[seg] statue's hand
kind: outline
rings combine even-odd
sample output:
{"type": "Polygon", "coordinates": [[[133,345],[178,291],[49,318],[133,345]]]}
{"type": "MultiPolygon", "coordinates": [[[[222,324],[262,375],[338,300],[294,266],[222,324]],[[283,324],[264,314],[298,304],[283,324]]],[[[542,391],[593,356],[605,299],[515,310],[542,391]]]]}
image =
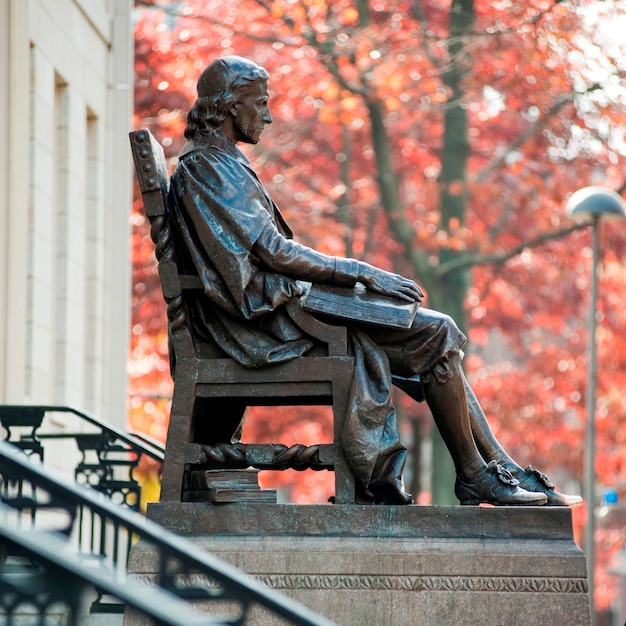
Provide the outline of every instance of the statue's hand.
{"type": "Polygon", "coordinates": [[[422,289],[412,280],[397,274],[385,271],[367,264],[363,264],[363,270],[359,277],[359,281],[363,283],[368,289],[374,292],[411,302],[414,301],[421,302],[424,297],[422,289]]]}

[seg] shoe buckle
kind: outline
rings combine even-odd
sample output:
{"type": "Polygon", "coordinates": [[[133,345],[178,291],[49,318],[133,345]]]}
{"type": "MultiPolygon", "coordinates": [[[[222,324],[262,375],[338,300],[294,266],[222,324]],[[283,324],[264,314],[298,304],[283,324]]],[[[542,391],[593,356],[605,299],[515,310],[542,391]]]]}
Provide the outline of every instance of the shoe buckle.
{"type": "Polygon", "coordinates": [[[495,474],[500,483],[514,487],[519,487],[520,481],[513,476],[510,471],[501,465],[494,460],[489,463],[489,468],[491,472],[495,474]]]}

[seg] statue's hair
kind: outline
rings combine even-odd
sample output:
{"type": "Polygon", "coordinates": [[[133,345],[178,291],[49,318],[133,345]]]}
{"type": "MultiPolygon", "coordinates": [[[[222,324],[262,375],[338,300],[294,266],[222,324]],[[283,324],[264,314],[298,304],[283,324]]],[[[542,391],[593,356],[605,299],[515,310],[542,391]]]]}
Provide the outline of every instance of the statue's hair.
{"type": "Polygon", "coordinates": [[[228,114],[229,108],[240,101],[242,95],[249,86],[258,81],[268,80],[269,75],[265,69],[248,60],[237,57],[226,57],[214,62],[203,72],[198,83],[198,97],[192,108],[187,115],[187,125],[183,135],[188,139],[196,139],[214,134],[220,129],[228,114]]]}

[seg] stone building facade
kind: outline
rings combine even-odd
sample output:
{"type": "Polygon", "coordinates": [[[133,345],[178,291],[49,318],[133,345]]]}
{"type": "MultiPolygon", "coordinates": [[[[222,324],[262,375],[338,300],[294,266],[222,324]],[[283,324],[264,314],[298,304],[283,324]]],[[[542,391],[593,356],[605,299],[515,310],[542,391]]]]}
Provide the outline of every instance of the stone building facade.
{"type": "Polygon", "coordinates": [[[0,404],[59,404],[76,406],[121,427],[126,421],[126,366],[129,317],[130,272],[128,219],[132,195],[132,171],[128,139],[132,110],[132,0],[0,0],[0,198],[0,404]]]}

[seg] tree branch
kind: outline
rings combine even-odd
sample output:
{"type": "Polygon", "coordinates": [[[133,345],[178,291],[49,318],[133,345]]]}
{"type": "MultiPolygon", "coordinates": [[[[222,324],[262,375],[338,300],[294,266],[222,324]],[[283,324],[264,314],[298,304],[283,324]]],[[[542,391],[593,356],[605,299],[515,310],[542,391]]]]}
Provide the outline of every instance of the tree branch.
{"type": "Polygon", "coordinates": [[[518,255],[526,249],[537,247],[549,241],[560,238],[573,232],[586,227],[586,224],[574,224],[558,230],[543,234],[524,242],[509,250],[500,253],[486,254],[468,254],[460,256],[440,264],[434,271],[436,279],[440,279],[447,274],[463,269],[467,269],[478,265],[495,264],[503,264],[510,259],[518,255]]]}
{"type": "Polygon", "coordinates": [[[564,107],[574,101],[575,97],[581,95],[592,92],[601,88],[600,84],[594,84],[583,92],[572,92],[564,95],[561,99],[551,106],[545,114],[528,127],[519,136],[501,155],[494,159],[480,172],[475,176],[475,183],[483,183],[489,175],[504,164],[508,156],[522,145],[533,136],[555,115],[564,107]]]}
{"type": "Polygon", "coordinates": [[[475,176],[475,183],[481,183],[485,181],[491,173],[501,167],[505,162],[509,155],[515,151],[538,132],[549,120],[552,116],[556,114],[566,105],[573,101],[573,94],[567,94],[549,109],[546,114],[538,119],[524,130],[513,143],[508,146],[504,152],[494,159],[480,172],[475,176]]]}

